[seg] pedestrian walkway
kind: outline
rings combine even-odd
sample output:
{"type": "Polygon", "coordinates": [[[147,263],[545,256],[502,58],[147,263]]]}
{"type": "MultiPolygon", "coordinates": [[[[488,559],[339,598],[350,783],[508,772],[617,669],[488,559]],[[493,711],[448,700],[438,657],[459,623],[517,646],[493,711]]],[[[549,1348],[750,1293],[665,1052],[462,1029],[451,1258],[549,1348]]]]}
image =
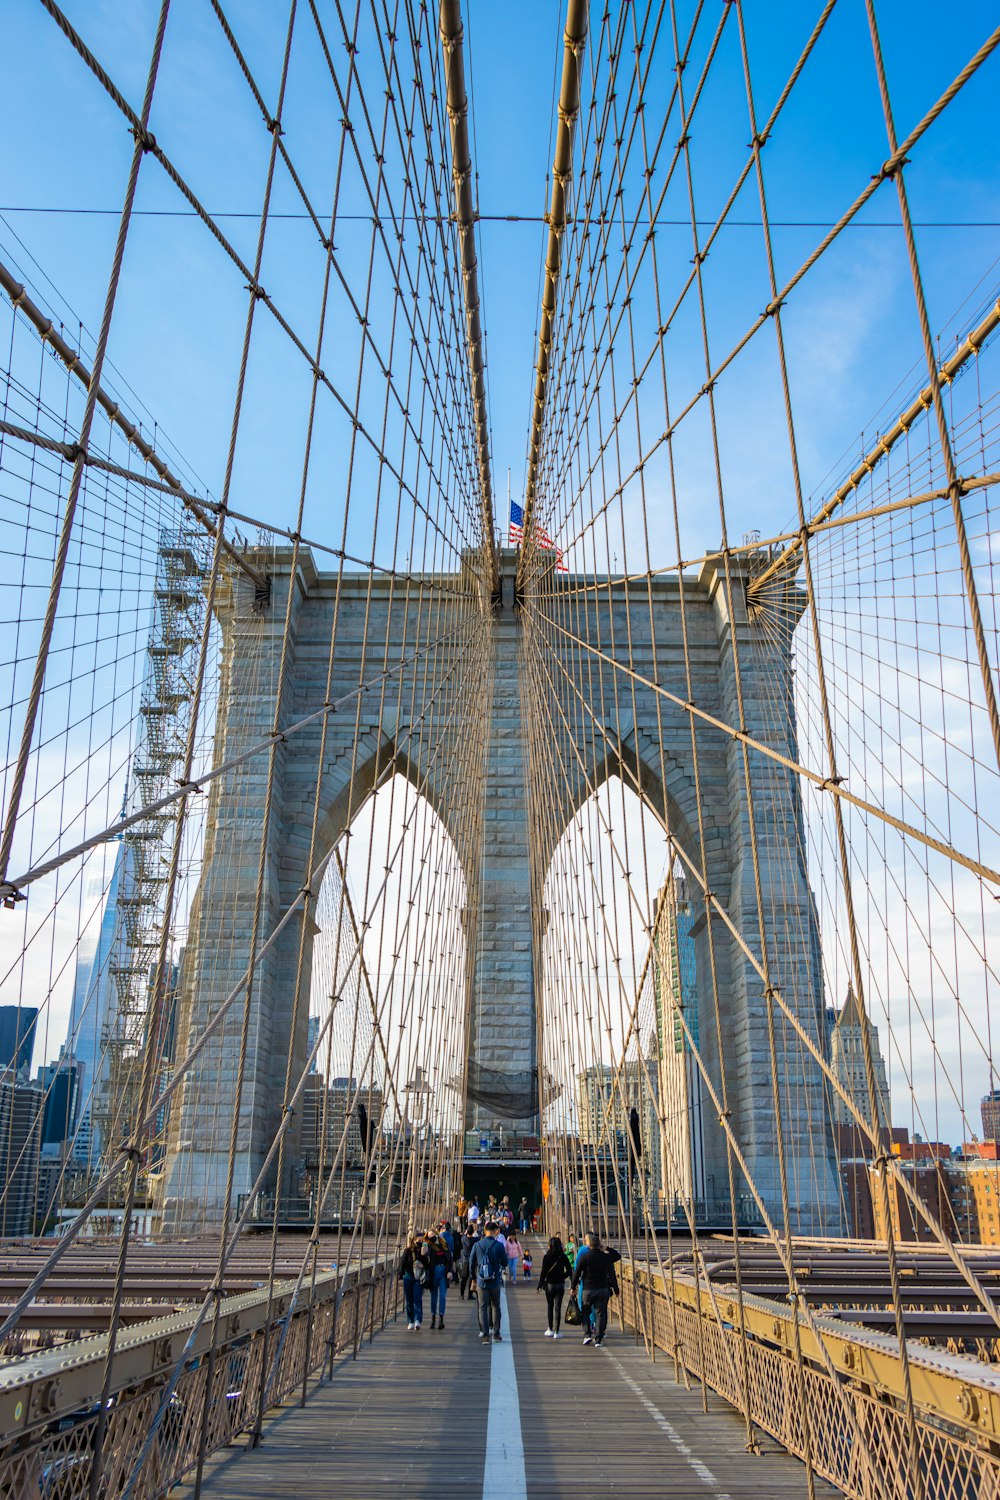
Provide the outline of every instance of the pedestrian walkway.
{"type": "MultiPolygon", "coordinates": [[[[577,1500],[590,1495],[636,1500],[667,1495],[683,1500],[800,1500],[806,1493],[804,1468],[764,1438],[760,1458],[746,1455],[743,1421],[711,1392],[704,1413],[700,1388],[677,1385],[668,1362],[650,1363],[643,1348],[611,1322],[603,1348],[584,1347],[579,1329],[568,1329],[558,1342],[544,1337],[545,1300],[532,1281],[504,1293],[504,1343],[487,1348],[479,1343],[475,1305],[450,1297],[444,1331],[409,1333],[403,1321],[391,1324],[310,1398],[306,1407],[290,1406],[267,1422],[264,1443],[258,1450],[227,1449],[208,1462],[203,1493],[207,1500],[326,1500],[360,1500],[397,1490],[409,1500],[459,1493],[470,1500],[577,1500]]],[[[839,1493],[818,1482],[817,1495],[839,1493]]]]}

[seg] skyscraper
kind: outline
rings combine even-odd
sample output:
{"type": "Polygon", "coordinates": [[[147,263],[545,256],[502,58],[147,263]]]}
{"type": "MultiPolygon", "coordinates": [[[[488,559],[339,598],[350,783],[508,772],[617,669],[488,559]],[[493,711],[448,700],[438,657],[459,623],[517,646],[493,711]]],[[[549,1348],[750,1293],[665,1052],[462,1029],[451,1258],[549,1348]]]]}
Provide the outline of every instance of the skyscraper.
{"type": "Polygon", "coordinates": [[[0,1071],[9,1069],[16,1073],[24,1072],[30,1068],[38,1009],[26,1006],[5,1005],[0,1007],[0,1071]]]}
{"type": "MultiPolygon", "coordinates": [[[[878,1031],[864,1014],[855,994],[853,986],[849,984],[846,998],[833,1029],[831,1041],[831,1069],[841,1088],[866,1123],[872,1125],[869,1090],[864,1055],[864,1034],[868,1032],[876,1085],[876,1100],[880,1126],[887,1128],[890,1124],[889,1092],[885,1064],[879,1048],[878,1031]]],[[[856,1119],[839,1094],[835,1093],[833,1102],[835,1123],[854,1126],[856,1119]]]]}
{"type": "MultiPolygon", "coordinates": [[[[80,937],[77,945],[73,995],[70,1014],[68,1037],[71,1042],[74,1026],[74,1019],[83,1015],[100,934],[100,926],[92,919],[80,937]]],[[[103,880],[96,878],[88,884],[87,894],[88,900],[95,900],[104,894],[103,880]]],[[[74,1050],[68,1041],[67,1050],[74,1050]]]]}
{"type": "Polygon", "coordinates": [[[705,1198],[702,1078],[692,1047],[699,1043],[699,1017],[695,943],[692,933],[695,919],[682,874],[671,875],[660,892],[654,925],[655,961],[652,966],[656,1007],[660,1100],[663,1122],[661,1135],[662,1179],[669,1198],[687,1202],[705,1198]]]}
{"type": "Polygon", "coordinates": [[[39,1132],[42,1092],[36,1085],[18,1078],[10,1070],[0,1076],[0,1236],[17,1236],[31,1234],[34,1221],[35,1192],[39,1155],[39,1132]]]}
{"type": "MultiPolygon", "coordinates": [[[[307,1053],[311,1055],[318,1039],[321,1021],[321,1017],[316,1014],[309,1014],[307,1025],[307,1053]]],[[[310,1073],[316,1073],[319,1069],[319,1057],[314,1057],[310,1067],[310,1073]]]]}
{"type": "Polygon", "coordinates": [[[981,1115],[983,1136],[985,1140],[997,1141],[1000,1137],[1000,1089],[995,1088],[989,1091],[981,1100],[981,1115]]]}
{"type": "Polygon", "coordinates": [[[78,1099],[77,1114],[81,1127],[77,1138],[75,1156],[83,1155],[81,1136],[87,1138],[87,1154],[92,1151],[95,1158],[100,1149],[99,1133],[94,1119],[95,1105],[107,1076],[106,1038],[117,1008],[112,962],[119,942],[118,905],[125,875],[126,845],[120,841],[116,847],[115,861],[97,936],[81,942],[65,1051],[72,1054],[82,1067],[78,1080],[78,1099]]]}
{"type": "Polygon", "coordinates": [[[381,1129],[384,1106],[382,1090],[373,1084],[358,1084],[357,1079],[343,1077],[331,1079],[328,1084],[321,1074],[311,1073],[307,1078],[301,1105],[301,1147],[306,1168],[314,1171],[322,1163],[327,1174],[340,1155],[345,1165],[360,1163],[366,1155],[358,1106],[362,1106],[376,1136],[381,1129]]]}
{"type": "Polygon", "coordinates": [[[37,1081],[43,1093],[44,1101],[41,1135],[41,1146],[59,1145],[72,1139],[77,1121],[82,1066],[71,1054],[65,1053],[59,1060],[39,1067],[37,1081]]]}

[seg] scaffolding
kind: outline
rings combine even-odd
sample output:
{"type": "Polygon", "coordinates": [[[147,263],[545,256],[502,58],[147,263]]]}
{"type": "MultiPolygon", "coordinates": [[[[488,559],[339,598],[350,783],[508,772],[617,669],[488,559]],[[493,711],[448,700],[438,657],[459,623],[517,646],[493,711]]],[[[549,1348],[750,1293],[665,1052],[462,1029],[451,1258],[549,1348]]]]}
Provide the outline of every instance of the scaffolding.
{"type": "MultiPolygon", "coordinates": [[[[113,1152],[136,1125],[144,1056],[151,1045],[158,1078],[167,1064],[172,1032],[171,1012],[177,977],[177,962],[168,948],[163,983],[165,999],[157,1036],[148,1036],[164,932],[164,900],[176,831],[176,816],[170,811],[150,812],[123,831],[122,877],[117,892],[113,954],[109,966],[112,988],[102,1039],[106,1062],[93,1107],[104,1157],[113,1152]]],[[[128,812],[153,807],[176,786],[185,755],[198,643],[202,635],[207,601],[202,585],[209,567],[207,539],[188,530],[163,530],[160,535],[145,679],[140,706],[140,736],[132,759],[128,812]]],[[[159,1160],[167,1120],[161,1119],[143,1165],[148,1172],[159,1160]]]]}

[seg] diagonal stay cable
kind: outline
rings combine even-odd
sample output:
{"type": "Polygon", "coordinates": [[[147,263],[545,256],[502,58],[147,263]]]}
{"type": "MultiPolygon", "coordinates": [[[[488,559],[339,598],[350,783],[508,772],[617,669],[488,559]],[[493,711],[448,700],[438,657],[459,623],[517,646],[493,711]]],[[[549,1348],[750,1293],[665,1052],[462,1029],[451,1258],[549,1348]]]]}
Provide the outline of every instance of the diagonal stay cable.
{"type": "Polygon", "coordinates": [[[422,511],[435,529],[439,529],[439,524],[401,472],[380,447],[349,401],[335,385],[326,372],[318,367],[312,354],[253,273],[152,135],[142,126],[136,114],[55,0],[40,0],[83,60],[119,108],[133,130],[141,133],[142,149],[154,157],[191,205],[246,281],[246,285],[270,313],[313,372],[329,392],[348,420],[418,508],[422,511]]]}
{"type": "MultiPolygon", "coordinates": [[[[0,1341],[13,1329],[51,1271],[80,1233],[94,1208],[98,1206],[108,1186],[128,1160],[129,1150],[122,1148],[104,1171],[80,1210],[23,1294],[0,1326],[0,1341]]],[[[244,971],[183,1059],[175,1067],[171,1077],[151,1103],[144,1116],[137,1122],[134,1134],[140,1137],[177,1091],[184,1077],[218,1031],[230,1009],[244,989],[248,974],[244,971]]],[[[249,967],[256,967],[277,942],[304,901],[315,893],[338,846],[339,838],[311,868],[307,878],[258,950],[249,967]]],[[[397,747],[416,734],[459,665],[455,663],[428,701],[424,710],[399,739],[397,747]]],[[[385,777],[392,777],[394,766],[386,767],[385,777]]],[[[380,782],[369,792],[370,797],[378,788],[380,782]]]]}
{"type": "MultiPolygon", "coordinates": [[[[984,1307],[1000,1328],[1000,1303],[992,1297],[983,1280],[964,1259],[942,1228],[930,1205],[923,1200],[896,1157],[890,1155],[886,1164],[901,1189],[984,1307]]],[[[773,986],[772,995],[786,1019],[859,1128],[879,1152],[881,1147],[876,1128],[863,1113],[835,1073],[814,1039],[803,1026],[801,1019],[785,999],[779,986],[773,986]]],[[[704,873],[674,832],[670,831],[668,836],[672,849],[695,879],[707,900],[762,981],[764,977],[763,965],[740,929],[714,891],[710,890],[704,873]]],[[[645,927],[641,903],[628,872],[622,870],[633,905],[645,927]]],[[[579,750],[559,707],[564,729],[579,757],[579,750]]],[[[610,828],[606,828],[616,860],[620,861],[610,828]]],[[[593,711],[581,696],[582,709],[593,717],[593,711]]],[[[646,804],[662,824],[662,817],[647,799],[646,804]]],[[[728,1135],[732,1127],[728,1120],[721,1120],[728,1135]]],[[[714,1087],[705,1071],[705,1082],[710,1091],[714,1087]]],[[[556,657],[556,663],[565,675],[565,667],[556,657]]],[[[747,1170],[740,1151],[741,1170],[747,1170]]],[[[732,1139],[736,1151],[735,1134],[732,1139]]]]}
{"type": "MultiPolygon", "coordinates": [[[[1000,887],[1000,872],[912,825],[850,791],[844,786],[772,748],[753,736],[675,693],[580,637],[575,637],[570,631],[553,620],[547,620],[549,626],[622,674],[681,709],[690,716],[722,732],[734,741],[803,777],[821,790],[837,797],[969,870],[983,879],[1000,887]]],[[[526,608],[532,609],[530,601],[526,601],[526,608]]]]}
{"type": "MultiPolygon", "coordinates": [[[[28,295],[26,289],[4,265],[0,262],[0,286],[16,310],[26,317],[44,343],[51,347],[69,371],[87,388],[95,381],[96,400],[110,421],[160,477],[161,487],[178,498],[209,534],[214,536],[215,529],[205,511],[214,508],[203,499],[189,492],[144,436],[138,426],[125,415],[119,404],[101,384],[96,365],[93,371],[84,364],[77,353],[28,295]]],[[[76,462],[143,483],[152,484],[147,476],[132,474],[91,453],[87,442],[68,443],[44,438],[40,434],[11,428],[4,424],[3,431],[61,454],[67,461],[76,462]]],[[[242,556],[239,550],[224,538],[222,542],[223,551],[259,586],[264,586],[264,579],[242,556]]]]}
{"type": "MultiPolygon", "coordinates": [[[[278,1128],[246,1197],[246,1201],[227,1241],[223,1232],[224,1247],[219,1258],[219,1284],[209,1289],[203,1300],[178,1358],[160,1393],[157,1410],[148,1428],[121,1494],[121,1500],[128,1500],[151,1450],[161,1423],[205,1319],[217,1300],[221,1289],[221,1278],[254,1211],[254,1203],[288,1131],[314,1064],[333,1021],[339,996],[335,996],[329,1012],[321,1024],[285,1106],[278,1128]]],[[[288,1308],[281,1316],[282,1331],[272,1361],[272,1370],[276,1370],[287,1331],[311,1254],[311,1247],[306,1246],[288,1308]]],[[[334,1168],[346,1151],[352,1109],[362,1089],[360,1082],[347,1104],[341,1136],[322,1197],[324,1203],[335,1181],[334,1168]]],[[[338,979],[341,993],[354,966],[362,957],[362,945],[358,943],[346,970],[338,979]]],[[[363,1078],[376,1043],[374,1032],[367,1048],[369,1055],[359,1069],[359,1077],[363,1078]]],[[[389,881],[388,869],[369,909],[374,909],[389,881]]],[[[427,861],[423,859],[417,887],[427,872],[427,861]]],[[[402,849],[405,836],[405,828],[396,846],[396,855],[402,849]]],[[[393,971],[399,960],[398,952],[392,965],[393,971]]],[[[412,904],[406,922],[412,920],[412,904]]],[[[428,936],[426,928],[421,940],[428,936]]]]}
{"type": "MultiPolygon", "coordinates": [[[[892,179],[909,154],[962,89],[1000,45],[999,26],[987,39],[952,82],[879,169],[810,254],[782,286],[777,296],[749,326],[729,351],[712,369],[705,383],[696,391],[664,430],[642,453],[633,467],[605,497],[602,506],[591,516],[583,530],[593,525],[599,513],[621,498],[632,479],[648,464],[664,444],[669,442],[689,415],[706,397],[724,373],[773,316],[776,307],[780,307],[841,234],[854,220],[881,185],[892,179]]],[[[638,376],[640,381],[652,362],[670,323],[668,318],[638,376]]],[[[744,179],[749,176],[754,162],[751,154],[744,169],[744,179]]],[[[636,397],[636,386],[626,398],[626,408],[636,397]]],[[[568,548],[582,531],[564,542],[568,548]]],[[[602,446],[595,465],[606,445],[602,446]]]]}
{"type": "Polygon", "coordinates": [[[114,839],[131,827],[164,810],[192,791],[196,792],[258,755],[313,724],[328,719],[350,703],[376,688],[379,684],[401,672],[454,636],[460,627],[454,627],[441,637],[416,651],[392,667],[379,672],[330,703],[283,728],[274,730],[264,738],[200,776],[196,782],[179,786],[175,791],[140,809],[50,860],[9,881],[0,884],[0,901],[18,901],[28,886],[90,850],[114,839]]]}

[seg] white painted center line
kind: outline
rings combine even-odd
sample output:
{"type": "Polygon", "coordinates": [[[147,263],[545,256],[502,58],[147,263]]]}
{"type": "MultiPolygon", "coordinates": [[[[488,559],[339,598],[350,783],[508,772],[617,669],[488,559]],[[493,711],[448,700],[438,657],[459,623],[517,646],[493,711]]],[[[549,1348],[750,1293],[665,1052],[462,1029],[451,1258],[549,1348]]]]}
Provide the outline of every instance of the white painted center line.
{"type": "Polygon", "coordinates": [[[605,1348],[605,1355],[615,1367],[625,1383],[702,1482],[712,1490],[716,1500],[730,1500],[728,1493],[724,1491],[708,1466],[696,1455],[673,1425],[646,1396],[637,1382],[629,1376],[617,1358],[605,1348]]]}
{"type": "Polygon", "coordinates": [[[490,1388],[483,1489],[483,1500],[526,1500],[526,1478],[516,1372],[510,1333],[505,1290],[501,1289],[501,1301],[503,1342],[491,1346],[490,1388]]]}

